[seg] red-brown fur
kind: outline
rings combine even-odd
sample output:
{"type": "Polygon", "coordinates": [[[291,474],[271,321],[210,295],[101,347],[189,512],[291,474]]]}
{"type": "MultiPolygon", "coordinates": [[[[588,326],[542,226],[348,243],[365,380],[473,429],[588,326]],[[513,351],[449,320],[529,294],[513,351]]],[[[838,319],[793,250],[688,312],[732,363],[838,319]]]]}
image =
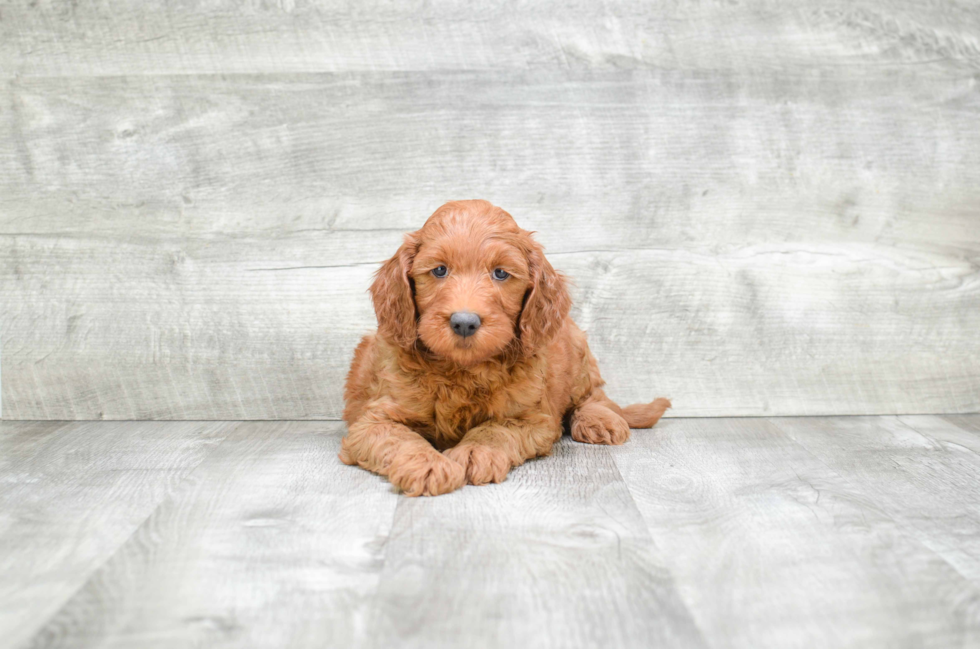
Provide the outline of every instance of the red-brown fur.
{"type": "Polygon", "coordinates": [[[477,485],[503,481],[510,469],[531,458],[548,454],[561,435],[564,418],[569,415],[571,435],[578,442],[619,445],[628,439],[631,427],[652,427],[671,404],[666,398],[621,408],[603,394],[603,381],[583,334],[568,315],[571,304],[564,277],[554,270],[529,232],[520,229],[508,213],[484,201],[460,201],[443,204],[418,231],[408,234],[399,250],[378,272],[371,288],[379,332],[364,337],[357,347],[346,385],[344,418],[349,427],[339,458],[385,476],[408,496],[449,493],[467,482],[477,485]],[[450,330],[449,315],[462,309],[478,313],[483,324],[473,337],[462,339],[450,330]],[[430,271],[443,264],[450,270],[445,278],[436,278],[430,271]],[[511,275],[501,282],[491,276],[497,267],[511,275]]]}

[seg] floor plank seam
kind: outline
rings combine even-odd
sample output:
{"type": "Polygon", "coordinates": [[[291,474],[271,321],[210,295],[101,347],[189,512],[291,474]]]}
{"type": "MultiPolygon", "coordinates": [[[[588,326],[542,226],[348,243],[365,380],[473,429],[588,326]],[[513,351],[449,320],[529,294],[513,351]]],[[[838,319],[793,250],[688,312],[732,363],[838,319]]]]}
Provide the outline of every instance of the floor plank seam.
{"type": "MultiPolygon", "coordinates": [[[[845,476],[810,450],[806,445],[795,438],[774,420],[769,422],[777,429],[791,442],[799,447],[812,458],[840,480],[840,484],[853,492],[865,498],[874,505],[875,513],[891,522],[926,552],[945,564],[966,582],[974,586],[976,596],[980,599],[980,584],[965,574],[939,550],[932,546],[919,528],[906,519],[897,517],[879,505],[874,495],[851,479],[845,476]]],[[[890,416],[916,433],[932,439],[901,420],[899,416],[890,416]]],[[[886,416],[874,416],[881,419],[886,416]]]]}
{"type": "MultiPolygon", "coordinates": [[[[208,449],[202,455],[200,461],[196,463],[170,492],[152,507],[148,513],[132,530],[102,561],[98,563],[69,595],[65,596],[58,608],[46,619],[38,625],[25,642],[19,649],[32,649],[39,646],[47,646],[38,642],[40,637],[52,622],[56,621],[71,604],[89,585],[93,578],[108,566],[122,549],[134,539],[160,509],[184,493],[192,482],[194,476],[205,462],[226,442],[237,427],[236,425],[216,443],[207,445],[208,449]]],[[[216,424],[235,422],[212,422],[216,424]]]]}
{"type": "MultiPolygon", "coordinates": [[[[673,568],[666,562],[667,554],[661,550],[662,544],[658,544],[649,522],[636,502],[636,497],[629,481],[625,480],[615,453],[610,448],[604,448],[605,453],[610,457],[612,465],[619,479],[625,487],[632,506],[636,514],[643,523],[650,541],[656,549],[657,553],[663,560],[663,569],[667,571],[670,576],[672,589],[687,611],[688,616],[698,633],[704,647],[716,647],[710,640],[707,633],[683,591],[679,586],[680,582],[673,568]]],[[[632,432],[636,432],[635,428],[632,432]]]]}
{"type": "MultiPolygon", "coordinates": [[[[379,627],[378,621],[381,615],[380,593],[382,585],[382,577],[389,561],[389,552],[391,545],[391,535],[394,530],[399,510],[409,501],[403,496],[399,495],[400,500],[392,511],[388,532],[383,543],[382,558],[377,570],[378,578],[369,597],[369,608],[367,617],[369,634],[364,640],[363,647],[374,647],[377,635],[370,634],[379,627]]],[[[352,469],[363,470],[358,467],[348,467],[352,469]]]]}

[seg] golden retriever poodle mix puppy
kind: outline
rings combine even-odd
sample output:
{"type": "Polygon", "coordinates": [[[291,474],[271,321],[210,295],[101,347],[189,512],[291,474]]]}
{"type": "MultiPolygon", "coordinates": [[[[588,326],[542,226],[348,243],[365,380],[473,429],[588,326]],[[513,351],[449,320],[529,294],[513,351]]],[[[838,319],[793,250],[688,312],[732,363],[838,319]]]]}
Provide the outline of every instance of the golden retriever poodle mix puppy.
{"type": "Polygon", "coordinates": [[[574,441],[597,444],[623,444],[632,428],[651,428],[671,404],[666,398],[621,408],[604,394],[602,378],[585,336],[569,316],[570,300],[564,277],[554,270],[529,232],[519,228],[510,214],[484,200],[449,202],[438,209],[418,231],[406,235],[402,246],[379,270],[370,289],[378,322],[378,333],[365,336],[356,349],[346,384],[344,418],[349,428],[339,459],[385,476],[408,496],[445,494],[463,486],[503,482],[511,468],[549,453],[567,423],[574,441]]]}

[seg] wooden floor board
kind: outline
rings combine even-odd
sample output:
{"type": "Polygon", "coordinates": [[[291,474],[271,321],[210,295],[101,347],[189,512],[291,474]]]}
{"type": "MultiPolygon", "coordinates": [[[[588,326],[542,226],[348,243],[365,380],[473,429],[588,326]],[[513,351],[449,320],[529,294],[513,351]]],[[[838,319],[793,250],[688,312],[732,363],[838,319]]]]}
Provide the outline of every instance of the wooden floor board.
{"type": "Polygon", "coordinates": [[[30,647],[248,647],[347,646],[367,632],[367,603],[374,590],[381,567],[381,552],[398,498],[387,482],[371,474],[342,465],[337,458],[340,425],[335,422],[242,423],[191,476],[193,487],[164,503],[38,634],[30,647]]]}
{"type": "Polygon", "coordinates": [[[802,647],[968,647],[980,645],[980,585],[975,581],[979,417],[907,418],[672,419],[634,435],[626,445],[609,449],[562,440],[553,455],[520,466],[500,485],[471,487],[438,498],[404,499],[382,478],[339,462],[336,455],[344,428],[340,422],[3,422],[0,429],[0,633],[10,647],[414,647],[802,647]]]}
{"type": "Polygon", "coordinates": [[[939,554],[975,585],[980,586],[980,464],[976,451],[964,445],[973,435],[938,418],[908,417],[848,417],[844,418],[782,418],[774,420],[781,429],[840,474],[845,475],[886,513],[911,531],[925,544],[939,554]]]}
{"type": "Polygon", "coordinates": [[[384,574],[372,618],[373,646],[456,647],[464,637],[484,647],[593,647],[706,646],[678,596],[664,558],[653,543],[606,448],[573,443],[566,436],[550,457],[534,460],[513,471],[507,481],[495,487],[468,487],[447,497],[401,501],[386,550],[384,574]]]}
{"type": "Polygon", "coordinates": [[[113,422],[0,422],[0,621],[0,636],[12,647],[25,640],[77,590],[100,567],[168,495],[174,493],[191,470],[200,463],[234,424],[219,422],[142,422],[138,424],[113,422]]]}
{"type": "Polygon", "coordinates": [[[656,543],[669,558],[680,591],[711,645],[717,647],[830,647],[963,646],[980,641],[980,592],[945,561],[901,527],[876,502],[857,489],[848,476],[832,470],[765,419],[666,420],[652,431],[635,431],[630,442],[612,452],[656,543]]]}
{"type": "MultiPolygon", "coordinates": [[[[962,415],[947,415],[942,418],[958,427],[971,432],[977,434],[976,439],[980,439],[980,414],[964,414],[962,415]]],[[[975,449],[975,443],[971,443],[970,447],[975,449]]]]}

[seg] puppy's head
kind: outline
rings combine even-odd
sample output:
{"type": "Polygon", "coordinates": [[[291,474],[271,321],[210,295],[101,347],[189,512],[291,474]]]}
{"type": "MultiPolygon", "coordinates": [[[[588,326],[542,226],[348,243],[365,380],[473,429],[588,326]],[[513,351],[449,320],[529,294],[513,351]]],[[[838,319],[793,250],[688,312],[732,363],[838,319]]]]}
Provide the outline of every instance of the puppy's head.
{"type": "Polygon", "coordinates": [[[520,229],[508,213],[483,200],[449,202],[438,209],[418,231],[408,234],[399,250],[378,272],[371,290],[381,335],[401,347],[411,348],[419,339],[431,352],[465,366],[475,364],[500,354],[515,342],[521,354],[530,355],[543,346],[557,333],[569,311],[570,300],[563,277],[554,270],[529,232],[520,229]]]}

